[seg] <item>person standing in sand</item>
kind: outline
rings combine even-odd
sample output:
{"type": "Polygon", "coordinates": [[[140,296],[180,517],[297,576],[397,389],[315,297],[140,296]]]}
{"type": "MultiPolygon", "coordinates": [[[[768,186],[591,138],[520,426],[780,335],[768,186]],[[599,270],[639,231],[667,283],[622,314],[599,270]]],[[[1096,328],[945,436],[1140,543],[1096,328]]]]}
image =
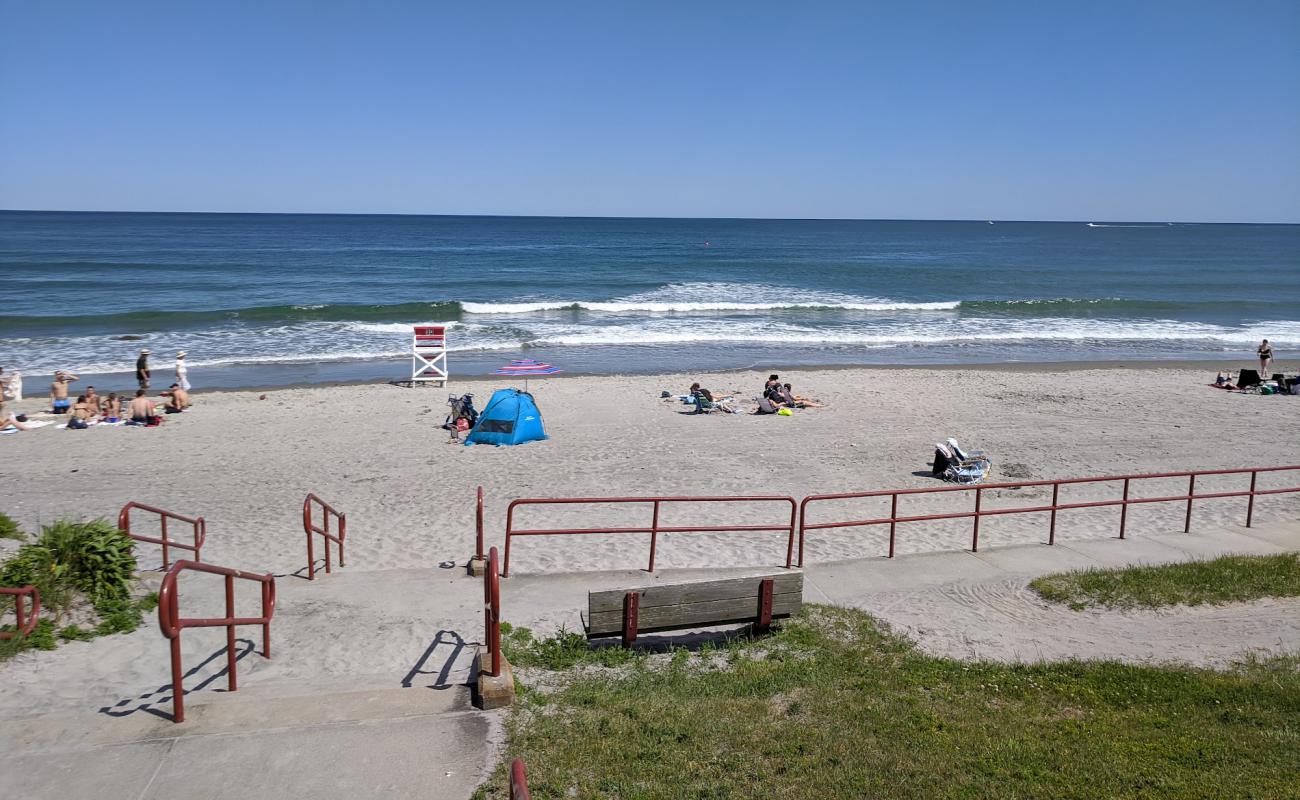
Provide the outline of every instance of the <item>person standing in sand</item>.
{"type": "Polygon", "coordinates": [[[1261,344],[1257,349],[1257,353],[1260,365],[1259,375],[1261,380],[1268,380],[1270,376],[1269,368],[1273,358],[1273,351],[1268,339],[1264,339],[1261,344]]]}
{"type": "Polygon", "coordinates": [[[178,351],[175,369],[175,382],[183,389],[188,391],[191,386],[187,377],[187,367],[185,361],[187,353],[184,351],[178,351]]]}
{"type": "Polygon", "coordinates": [[[22,401],[22,378],[21,373],[15,370],[6,375],[3,367],[0,367],[0,402],[8,400],[18,402],[22,401]]]}
{"type": "Polygon", "coordinates": [[[51,405],[54,413],[69,413],[71,402],[68,396],[68,388],[70,383],[79,380],[78,376],[62,371],[56,371],[51,388],[51,405]]]}
{"type": "Polygon", "coordinates": [[[135,369],[135,375],[139,389],[148,390],[151,376],[148,364],[149,349],[145,348],[140,350],[135,369]]]}

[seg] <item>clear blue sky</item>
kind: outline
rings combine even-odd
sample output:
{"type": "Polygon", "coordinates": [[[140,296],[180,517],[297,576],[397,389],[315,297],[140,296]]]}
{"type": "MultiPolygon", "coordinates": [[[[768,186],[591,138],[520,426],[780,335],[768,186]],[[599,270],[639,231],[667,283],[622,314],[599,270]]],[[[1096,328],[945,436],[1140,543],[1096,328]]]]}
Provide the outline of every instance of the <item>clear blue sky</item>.
{"type": "Polygon", "coordinates": [[[552,215],[1300,221],[1300,2],[936,3],[568,2],[119,2],[0,0],[0,208],[44,209],[536,214],[552,215]]]}

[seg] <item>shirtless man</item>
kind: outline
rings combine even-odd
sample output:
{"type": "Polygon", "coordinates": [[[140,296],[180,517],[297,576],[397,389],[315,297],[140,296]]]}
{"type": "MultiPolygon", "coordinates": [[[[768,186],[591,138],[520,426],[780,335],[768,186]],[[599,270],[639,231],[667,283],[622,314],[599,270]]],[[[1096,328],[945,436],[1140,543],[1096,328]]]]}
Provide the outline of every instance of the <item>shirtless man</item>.
{"type": "Polygon", "coordinates": [[[156,409],[154,403],[145,396],[145,390],[139,389],[136,393],[135,397],[129,404],[128,412],[131,422],[138,424],[144,424],[148,422],[150,418],[157,416],[156,409]]]}
{"type": "Polygon", "coordinates": [[[53,383],[51,385],[51,402],[53,413],[67,413],[72,405],[68,395],[69,384],[80,379],[76,375],[62,371],[56,371],[53,383]]]}
{"type": "Polygon", "coordinates": [[[87,386],[84,398],[86,403],[98,413],[99,408],[103,399],[98,394],[93,386],[87,386]]]}
{"type": "Polygon", "coordinates": [[[165,393],[169,398],[165,408],[166,413],[179,413],[188,408],[191,404],[190,398],[187,391],[180,387],[179,384],[175,383],[171,385],[169,392],[165,393]]]}

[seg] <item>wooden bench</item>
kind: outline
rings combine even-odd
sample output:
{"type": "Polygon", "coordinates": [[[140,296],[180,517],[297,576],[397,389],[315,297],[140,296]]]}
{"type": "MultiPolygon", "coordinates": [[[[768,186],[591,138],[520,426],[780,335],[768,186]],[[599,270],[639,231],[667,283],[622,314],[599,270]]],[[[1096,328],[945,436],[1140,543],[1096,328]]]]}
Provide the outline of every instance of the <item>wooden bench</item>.
{"type": "Polygon", "coordinates": [[[756,631],[765,632],[774,618],[790,616],[798,612],[802,604],[803,573],[799,571],[783,571],[771,574],[703,581],[589,592],[588,612],[582,617],[587,639],[621,636],[623,647],[631,646],[639,633],[710,626],[732,623],[753,622],[756,631]]]}

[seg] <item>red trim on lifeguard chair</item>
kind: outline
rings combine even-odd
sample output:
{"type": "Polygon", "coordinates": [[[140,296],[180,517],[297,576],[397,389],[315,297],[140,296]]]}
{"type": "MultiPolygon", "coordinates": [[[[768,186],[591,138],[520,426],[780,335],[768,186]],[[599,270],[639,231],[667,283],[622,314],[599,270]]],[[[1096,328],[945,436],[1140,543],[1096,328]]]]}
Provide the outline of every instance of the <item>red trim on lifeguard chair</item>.
{"type": "Polygon", "coordinates": [[[412,383],[433,383],[445,387],[448,377],[445,326],[414,326],[412,345],[412,383]]]}

